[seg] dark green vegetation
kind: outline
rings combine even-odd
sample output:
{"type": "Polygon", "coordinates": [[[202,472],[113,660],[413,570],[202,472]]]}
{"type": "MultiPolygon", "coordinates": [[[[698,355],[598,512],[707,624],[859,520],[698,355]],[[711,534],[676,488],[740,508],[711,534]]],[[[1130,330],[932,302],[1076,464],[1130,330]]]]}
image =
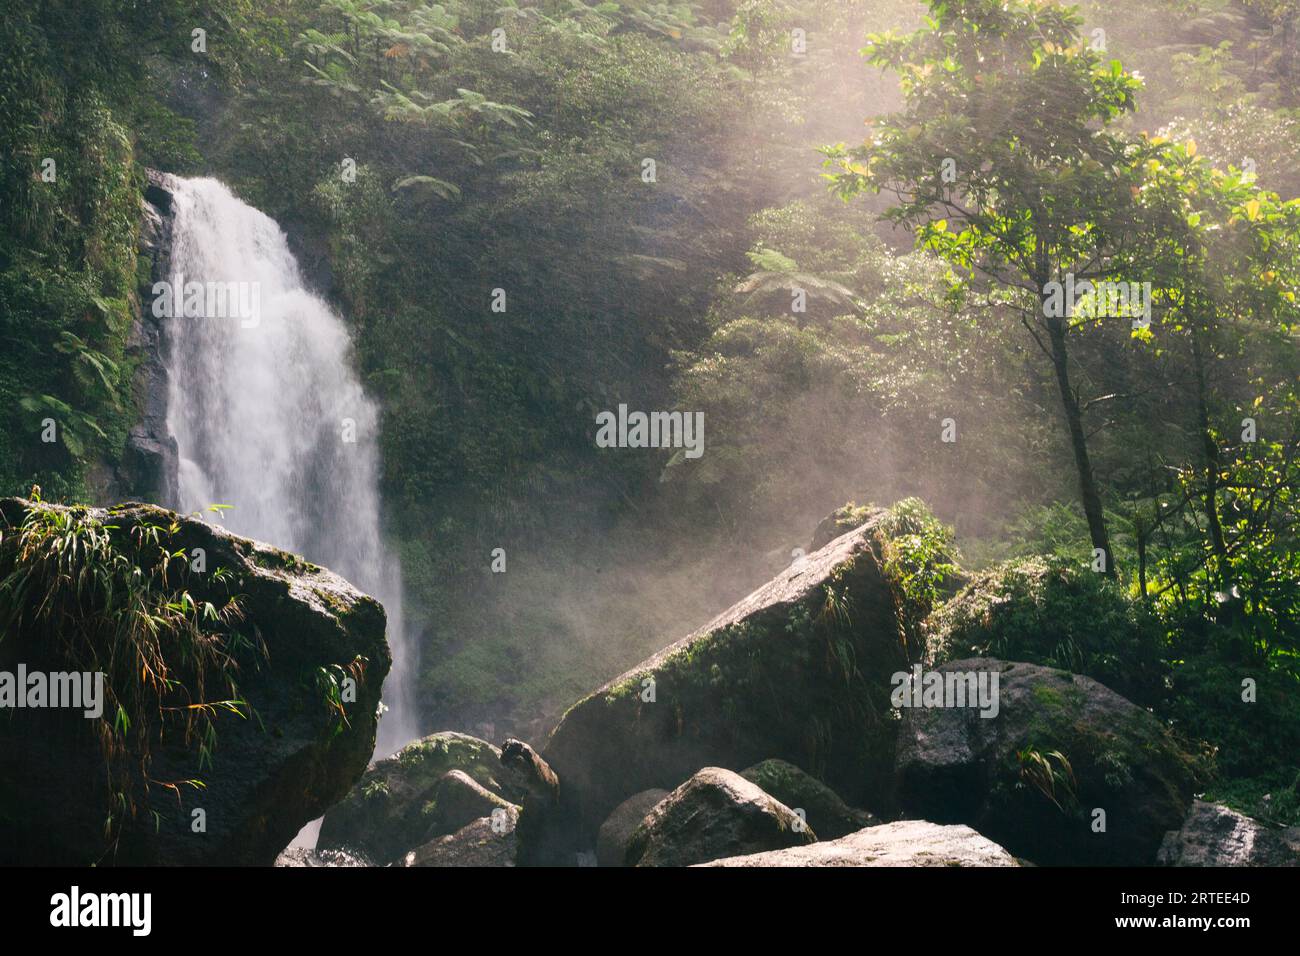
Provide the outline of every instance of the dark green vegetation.
{"type": "MultiPolygon", "coordinates": [[[[0,493],[41,486],[50,501],[93,498],[96,465],[113,461],[136,414],[127,349],[142,166],[219,176],[286,227],[311,278],[349,318],[365,383],[383,404],[384,494],[425,664],[419,693],[426,726],[539,733],[579,696],[707,618],[785,565],[819,519],[843,501],[925,500],[955,533],[969,568],[989,570],[931,623],[952,643],[992,620],[993,629],[962,649],[1079,669],[1154,708],[1188,739],[1214,746],[1221,792],[1253,812],[1294,819],[1300,745],[1300,548],[1296,523],[1300,406],[1295,294],[1300,290],[1300,58],[1294,52],[1295,1],[1089,3],[1079,19],[1057,7],[971,0],[926,8],[903,2],[708,0],[686,4],[379,0],[174,0],[142,5],[82,0],[23,4],[0,22],[0,493]],[[705,456],[594,448],[594,414],[618,406],[705,412],[705,456]],[[1152,284],[1151,326],[1134,330],[1129,317],[1043,316],[1043,283],[1067,273],[1152,284]],[[791,56],[792,30],[806,31],[807,56],[791,56]],[[496,547],[507,550],[507,573],[489,571],[496,547]],[[58,442],[40,441],[45,418],[58,423],[58,442]],[[56,160],[57,180],[41,181],[43,158],[56,160]],[[193,29],[206,29],[206,53],[192,49],[193,29]],[[1256,703],[1242,702],[1244,679],[1256,681],[1256,703]]],[[[943,525],[915,511],[890,556],[892,597],[917,642],[929,607],[962,584],[943,525]]]]}
{"type": "Polygon", "coordinates": [[[926,623],[931,655],[941,661],[987,656],[1012,661],[1028,661],[1090,676],[1134,701],[1150,706],[1163,700],[1167,665],[1163,655],[1164,629],[1148,605],[1130,600],[1114,582],[1086,568],[1036,558],[1007,562],[980,574],[959,596],[941,606],[926,623]]]}

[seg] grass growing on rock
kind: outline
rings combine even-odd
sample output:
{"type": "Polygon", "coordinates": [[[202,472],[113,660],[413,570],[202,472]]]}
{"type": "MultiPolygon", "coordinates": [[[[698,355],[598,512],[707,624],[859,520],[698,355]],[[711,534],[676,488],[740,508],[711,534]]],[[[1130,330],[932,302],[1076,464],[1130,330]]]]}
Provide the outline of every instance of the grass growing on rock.
{"type": "Polygon", "coordinates": [[[893,592],[898,618],[909,646],[909,657],[918,656],[924,646],[923,629],[925,619],[940,603],[954,594],[964,580],[959,565],[954,530],[939,520],[919,498],[911,497],[898,502],[885,511],[875,533],[883,570],[893,592]]]}
{"type": "Polygon", "coordinates": [[[98,520],[82,508],[58,508],[34,503],[17,528],[0,529],[0,633],[21,633],[34,640],[54,667],[85,673],[104,673],[104,711],[93,727],[106,765],[111,810],[105,827],[110,834],[137,811],[139,795],[153,784],[178,791],[181,787],[202,788],[202,780],[156,780],[150,776],[150,753],[163,727],[179,731],[184,745],[198,750],[201,766],[211,761],[216,742],[216,720],[224,712],[246,717],[250,710],[236,683],[241,657],[265,658],[265,648],[242,633],[243,607],[227,571],[217,568],[206,577],[226,593],[221,600],[195,599],[191,586],[189,556],[173,543],[179,523],[147,520],[124,528],[98,520]]]}

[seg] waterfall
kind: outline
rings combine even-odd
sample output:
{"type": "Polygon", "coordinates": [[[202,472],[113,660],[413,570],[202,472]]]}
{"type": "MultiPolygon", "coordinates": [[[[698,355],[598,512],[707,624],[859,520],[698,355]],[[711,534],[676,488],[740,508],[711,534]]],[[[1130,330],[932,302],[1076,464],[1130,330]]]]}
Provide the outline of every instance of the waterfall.
{"type": "Polygon", "coordinates": [[[411,687],[415,663],[404,633],[400,563],[386,549],[380,533],[378,414],[351,365],[351,340],[342,319],[305,287],[283,231],[273,220],[238,199],[216,179],[175,179],[171,258],[172,318],[168,321],[169,427],[179,450],[179,510],[192,513],[217,503],[231,506],[220,519],[232,531],[299,554],[338,573],[382,602],[386,610],[393,665],[382,690],[388,712],[380,719],[375,756],[388,755],[416,736],[411,687]],[[185,285],[184,309],[175,281],[185,285]]]}

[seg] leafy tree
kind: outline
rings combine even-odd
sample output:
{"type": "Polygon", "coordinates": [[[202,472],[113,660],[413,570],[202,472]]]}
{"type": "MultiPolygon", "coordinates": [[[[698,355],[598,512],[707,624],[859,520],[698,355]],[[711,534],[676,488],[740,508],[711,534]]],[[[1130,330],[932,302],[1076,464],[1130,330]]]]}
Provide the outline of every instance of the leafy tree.
{"type": "Polygon", "coordinates": [[[1253,177],[1240,171],[1220,172],[1199,157],[1195,142],[1170,146],[1157,139],[1164,152],[1146,162],[1147,180],[1140,192],[1142,205],[1152,212],[1140,255],[1143,263],[1158,279],[1158,297],[1165,307],[1159,327],[1165,337],[1181,344],[1190,374],[1182,376],[1193,413],[1197,467],[1189,469],[1184,483],[1198,486],[1211,552],[1207,577],[1220,593],[1231,593],[1229,542],[1220,509],[1228,455],[1244,451],[1241,442],[1225,442],[1219,421],[1231,414],[1237,420],[1247,411],[1264,418],[1264,395],[1243,401],[1243,388],[1273,393],[1270,399],[1283,398],[1297,371],[1293,352],[1285,341],[1298,317],[1296,298],[1300,283],[1295,235],[1300,223],[1300,201],[1284,201],[1255,184],[1253,177]]]}
{"type": "Polygon", "coordinates": [[[1051,308],[1049,283],[1111,279],[1131,237],[1133,198],[1150,147],[1107,130],[1116,119],[1133,109],[1141,81],[1079,39],[1080,20],[1074,10],[1022,0],[971,0],[959,3],[934,0],[926,26],[909,36],[874,35],[866,52],[870,63],[899,71],[905,108],[877,122],[870,142],[853,148],[841,144],[825,149],[832,189],[845,199],[866,191],[887,192],[895,201],[886,219],[916,231],[919,243],[990,283],[1023,292],[1020,321],[1052,364],[1093,547],[1105,554],[1107,574],[1116,573],[1101,495],[1090,457],[1080,396],[1072,377],[1069,335],[1083,323],[1070,311],[1051,308]]]}

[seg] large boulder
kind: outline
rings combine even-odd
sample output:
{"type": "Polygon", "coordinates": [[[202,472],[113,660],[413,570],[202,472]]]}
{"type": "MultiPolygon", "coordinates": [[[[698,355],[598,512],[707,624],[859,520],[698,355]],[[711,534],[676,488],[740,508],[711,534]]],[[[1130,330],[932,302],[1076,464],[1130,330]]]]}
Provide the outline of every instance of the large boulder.
{"type": "Polygon", "coordinates": [[[519,803],[527,791],[523,780],[509,768],[502,765],[500,750],[488,742],[455,731],[432,734],[410,744],[391,757],[378,761],[367,770],[357,785],[324,816],[318,841],[320,848],[347,848],[364,853],[381,865],[399,860],[406,852],[450,831],[441,827],[440,797],[448,797],[446,774],[457,769],[489,793],[511,804],[519,803]]]}
{"type": "Polygon", "coordinates": [[[348,791],[364,770],[374,746],[380,690],[391,663],[382,606],[330,572],[264,544],[235,536],[206,522],[147,505],[124,505],[112,509],[68,508],[6,498],[0,501],[0,614],[7,623],[0,645],[0,673],[103,673],[102,714],[85,718],[80,708],[11,709],[0,723],[0,847],[8,864],[270,865],[300,829],[348,791]]]}
{"type": "Polygon", "coordinates": [[[943,823],[965,823],[1022,857],[1041,864],[1152,865],[1165,832],[1181,826],[1193,789],[1192,761],[1155,717],[1090,678],[1041,666],[982,658],[951,662],[937,669],[939,675],[986,675],[989,687],[997,677],[996,708],[939,706],[903,707],[896,765],[899,804],[908,814],[943,823]]]}
{"type": "Polygon", "coordinates": [[[599,829],[596,850],[598,866],[623,867],[629,842],[649,812],[668,795],[668,791],[656,788],[632,795],[616,807],[599,829]]]}
{"type": "Polygon", "coordinates": [[[1283,829],[1274,829],[1221,805],[1196,800],[1181,829],[1167,833],[1160,847],[1157,860],[1161,865],[1188,867],[1221,867],[1300,866],[1300,826],[1283,829]]]}
{"type": "Polygon", "coordinates": [[[445,774],[436,788],[432,805],[428,812],[431,823],[428,833],[430,838],[450,834],[478,819],[490,816],[494,810],[511,810],[518,811],[519,807],[490,791],[461,770],[453,770],[445,774]]]}
{"type": "Polygon", "coordinates": [[[872,806],[887,793],[896,722],[888,719],[889,675],[905,666],[908,656],[896,613],[896,594],[882,569],[879,532],[885,514],[877,512],[867,523],[794,562],[788,569],[700,629],[610,682],[571,708],[553,733],[542,754],[559,775],[565,823],[579,844],[592,845],[598,827],[618,804],[632,794],[651,788],[673,789],[702,766],[742,768],[775,756],[818,773],[852,802],[872,806]]]}
{"type": "Polygon", "coordinates": [[[686,866],[728,856],[802,845],[816,841],[816,835],[793,811],[734,772],[707,766],[654,807],[630,838],[624,861],[627,866],[658,867],[686,866]]]}
{"type": "Polygon", "coordinates": [[[867,828],[835,840],[779,850],[723,858],[700,865],[724,867],[834,867],[847,866],[870,867],[1012,867],[1020,865],[1005,849],[963,825],[942,826],[930,822],[909,820],[867,828]]]}
{"type": "Polygon", "coordinates": [[[740,775],[796,812],[802,811],[807,822],[822,840],[832,840],[880,822],[871,813],[848,806],[832,789],[787,761],[776,759],[769,759],[744,770],[740,775]]]}
{"type": "Polygon", "coordinates": [[[512,867],[516,865],[517,844],[516,825],[519,815],[514,807],[498,810],[492,815],[475,820],[453,833],[439,837],[404,854],[400,865],[407,867],[512,867]]]}

